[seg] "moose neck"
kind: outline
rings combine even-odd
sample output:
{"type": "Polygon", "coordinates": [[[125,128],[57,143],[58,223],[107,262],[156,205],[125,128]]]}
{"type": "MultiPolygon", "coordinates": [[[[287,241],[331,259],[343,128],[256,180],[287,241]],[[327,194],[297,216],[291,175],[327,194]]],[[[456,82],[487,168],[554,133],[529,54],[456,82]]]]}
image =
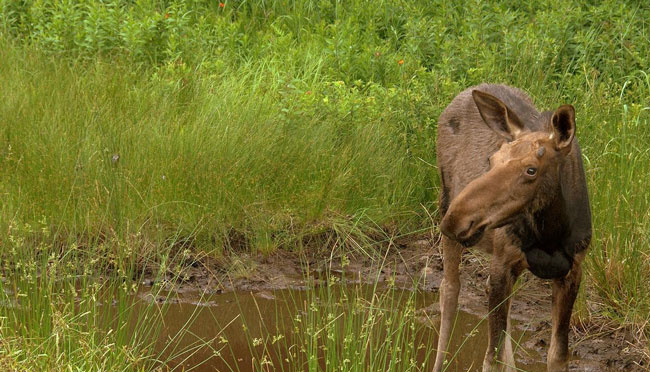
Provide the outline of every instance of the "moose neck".
{"type": "Polygon", "coordinates": [[[507,233],[525,254],[530,270],[537,276],[544,279],[550,279],[564,276],[569,270],[573,261],[572,255],[567,251],[566,241],[569,236],[569,222],[566,209],[566,205],[559,185],[550,202],[538,210],[525,213],[507,228],[507,233]]]}
{"type": "MultiPolygon", "coordinates": [[[[533,245],[538,245],[551,242],[560,243],[566,235],[567,229],[567,219],[566,206],[559,185],[554,191],[551,200],[543,204],[540,209],[524,212],[521,216],[513,222],[511,232],[522,242],[522,249],[526,250],[526,247],[533,245]]],[[[552,248],[548,247],[545,251],[552,248]]]]}

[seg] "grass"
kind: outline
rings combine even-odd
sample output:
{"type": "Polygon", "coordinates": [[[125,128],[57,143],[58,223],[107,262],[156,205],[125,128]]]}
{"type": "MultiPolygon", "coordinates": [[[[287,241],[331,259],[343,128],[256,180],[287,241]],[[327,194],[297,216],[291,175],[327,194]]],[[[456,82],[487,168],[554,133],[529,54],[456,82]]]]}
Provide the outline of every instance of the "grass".
{"type": "MultiPolygon", "coordinates": [[[[416,303],[417,291],[401,290],[392,287],[382,288],[377,286],[345,285],[331,277],[326,285],[309,289],[303,294],[289,293],[278,293],[280,306],[275,309],[276,320],[270,324],[263,323],[265,318],[268,323],[268,315],[264,316],[259,304],[255,303],[258,312],[252,314],[252,319],[243,318],[245,336],[249,339],[250,351],[255,370],[310,371],[356,371],[379,370],[402,371],[423,371],[433,357],[433,350],[429,347],[434,341],[435,333],[428,330],[418,319],[416,303]],[[249,329],[248,324],[261,322],[259,334],[249,329]]],[[[232,370],[239,370],[235,364],[232,370]]]]}
{"type": "Polygon", "coordinates": [[[99,315],[91,288],[101,275],[101,288],[131,287],[143,267],[155,267],[160,273],[179,272],[183,260],[192,255],[220,256],[234,248],[265,253],[278,249],[301,249],[307,241],[333,233],[341,239],[353,234],[371,252],[373,239],[387,231],[399,236],[429,229],[437,214],[438,180],[434,150],[436,118],[457,92],[480,81],[503,82],[528,90],[540,108],[552,108],[567,102],[575,105],[593,212],[594,236],[586,265],[584,287],[576,313],[581,320],[606,319],[633,330],[644,341],[650,316],[648,264],[650,134],[649,7],[643,3],[546,1],[533,4],[429,1],[362,2],[282,1],[183,2],[0,1],[0,78],[2,85],[0,113],[0,250],[4,306],[0,307],[1,365],[47,370],[82,369],[109,361],[128,370],[146,368],[140,361],[131,363],[118,344],[138,351],[146,348],[137,337],[133,338],[109,326],[85,321],[99,315]]]}
{"type": "Polygon", "coordinates": [[[338,215],[384,221],[402,215],[413,215],[409,208],[423,201],[431,206],[435,190],[419,190],[415,183],[433,182],[435,172],[410,160],[405,142],[396,141],[400,129],[381,123],[394,122],[401,114],[378,110],[397,94],[380,90],[375,97],[367,97],[356,87],[347,87],[344,82],[320,83],[314,95],[305,94],[310,88],[288,87],[283,79],[262,75],[261,69],[208,81],[173,82],[147,79],[149,71],[135,70],[103,62],[57,66],[46,63],[36,70],[24,69],[22,59],[33,60],[33,56],[20,56],[3,51],[2,74],[7,77],[9,95],[3,106],[5,127],[3,138],[7,153],[3,162],[6,195],[16,195],[3,208],[5,226],[18,213],[27,220],[54,219],[61,236],[112,234],[119,236],[166,229],[186,235],[203,235],[223,241],[231,229],[243,232],[262,250],[291,225],[308,225],[334,219],[338,215]],[[357,120],[347,122],[352,109],[357,120]]]}

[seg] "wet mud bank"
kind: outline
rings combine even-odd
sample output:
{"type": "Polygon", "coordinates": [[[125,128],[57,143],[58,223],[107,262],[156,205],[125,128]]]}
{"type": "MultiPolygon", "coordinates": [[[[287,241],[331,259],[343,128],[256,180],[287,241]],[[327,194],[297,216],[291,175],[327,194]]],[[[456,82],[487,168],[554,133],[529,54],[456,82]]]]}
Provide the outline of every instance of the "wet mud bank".
{"type": "MultiPolygon", "coordinates": [[[[155,281],[145,277],[139,297],[148,301],[166,302],[169,306],[170,321],[163,332],[173,335],[175,323],[182,324],[198,305],[206,308],[211,317],[198,318],[196,327],[204,338],[214,337],[218,332],[214,324],[228,322],[247,310],[259,313],[260,302],[266,308],[276,307],[288,298],[299,298],[306,288],[336,280],[340,286],[365,286],[390,282],[392,288],[417,292],[419,318],[430,339],[436,339],[439,316],[437,295],[442,276],[442,258],[434,241],[423,238],[396,241],[383,250],[372,255],[362,251],[337,252],[328,250],[300,252],[278,251],[268,256],[259,255],[235,254],[223,260],[200,260],[186,269],[181,280],[170,289],[177,296],[155,297],[146,290],[155,281]],[[215,322],[215,313],[231,315],[220,318],[215,322]]],[[[570,343],[572,355],[570,371],[649,371],[647,357],[644,353],[644,345],[639,345],[629,330],[612,328],[595,320],[585,321],[581,317],[573,316],[570,343]]],[[[527,273],[520,278],[512,304],[511,315],[515,321],[516,337],[519,345],[516,357],[519,368],[528,371],[543,371],[551,333],[551,282],[538,279],[527,273]]],[[[459,302],[460,312],[455,344],[470,343],[459,355],[453,370],[478,370],[487,344],[487,285],[489,256],[478,254],[470,251],[464,255],[461,271],[462,287],[459,302]]],[[[196,370],[230,370],[229,363],[239,364],[238,370],[249,370],[241,366],[250,365],[250,351],[245,340],[241,340],[229,362],[223,365],[223,358],[209,358],[199,352],[176,366],[192,367],[192,360],[202,361],[203,367],[196,370]]],[[[279,320],[276,314],[275,319],[269,318],[266,322],[273,325],[279,320]]],[[[230,328],[238,329],[240,324],[230,328]]]]}

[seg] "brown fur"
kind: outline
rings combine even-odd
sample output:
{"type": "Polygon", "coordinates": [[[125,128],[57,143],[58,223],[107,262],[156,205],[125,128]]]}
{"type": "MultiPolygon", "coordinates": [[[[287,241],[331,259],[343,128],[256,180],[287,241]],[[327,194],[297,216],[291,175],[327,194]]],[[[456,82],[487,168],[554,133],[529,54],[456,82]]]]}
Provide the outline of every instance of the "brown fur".
{"type": "Polygon", "coordinates": [[[528,269],[541,278],[553,280],[553,330],[548,359],[548,371],[565,371],[568,363],[568,328],[573,305],[580,284],[581,264],[591,236],[591,216],[579,145],[574,138],[575,130],[574,108],[565,104],[554,111],[538,112],[527,95],[518,89],[502,85],[483,84],[468,89],[459,94],[442,113],[438,122],[437,156],[441,177],[440,210],[444,217],[441,223],[444,277],[441,286],[441,325],[434,371],[441,371],[457,307],[460,283],[458,270],[463,247],[475,246],[493,254],[490,270],[489,291],[489,344],[483,367],[484,372],[495,369],[514,370],[514,359],[509,333],[510,326],[509,313],[512,287],[523,270],[528,269]]]}

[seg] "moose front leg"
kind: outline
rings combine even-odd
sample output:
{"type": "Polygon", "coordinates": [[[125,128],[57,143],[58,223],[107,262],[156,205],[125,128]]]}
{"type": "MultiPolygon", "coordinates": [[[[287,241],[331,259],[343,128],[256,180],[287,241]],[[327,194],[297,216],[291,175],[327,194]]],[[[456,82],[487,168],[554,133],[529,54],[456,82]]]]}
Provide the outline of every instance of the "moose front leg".
{"type": "Polygon", "coordinates": [[[490,270],[488,303],[489,305],[488,325],[489,333],[488,346],[483,365],[483,372],[498,371],[516,371],[515,362],[512,348],[511,337],[511,326],[509,314],[510,309],[512,289],[523,268],[521,260],[509,260],[499,256],[495,255],[492,260],[490,270]]]}
{"type": "Polygon", "coordinates": [[[459,268],[462,251],[462,247],[445,236],[442,237],[443,260],[443,277],[440,288],[440,301],[441,321],[435,362],[433,372],[438,372],[442,371],[444,362],[446,358],[447,350],[456,314],[460,289],[460,277],[459,268]]]}
{"type": "Polygon", "coordinates": [[[570,326],[570,320],[574,303],[578,293],[582,274],[580,261],[576,261],[571,270],[566,277],[553,280],[552,307],[552,333],[550,346],[547,359],[548,361],[547,368],[549,372],[563,371],[567,371],[569,354],[568,345],[568,337],[570,326]]]}

